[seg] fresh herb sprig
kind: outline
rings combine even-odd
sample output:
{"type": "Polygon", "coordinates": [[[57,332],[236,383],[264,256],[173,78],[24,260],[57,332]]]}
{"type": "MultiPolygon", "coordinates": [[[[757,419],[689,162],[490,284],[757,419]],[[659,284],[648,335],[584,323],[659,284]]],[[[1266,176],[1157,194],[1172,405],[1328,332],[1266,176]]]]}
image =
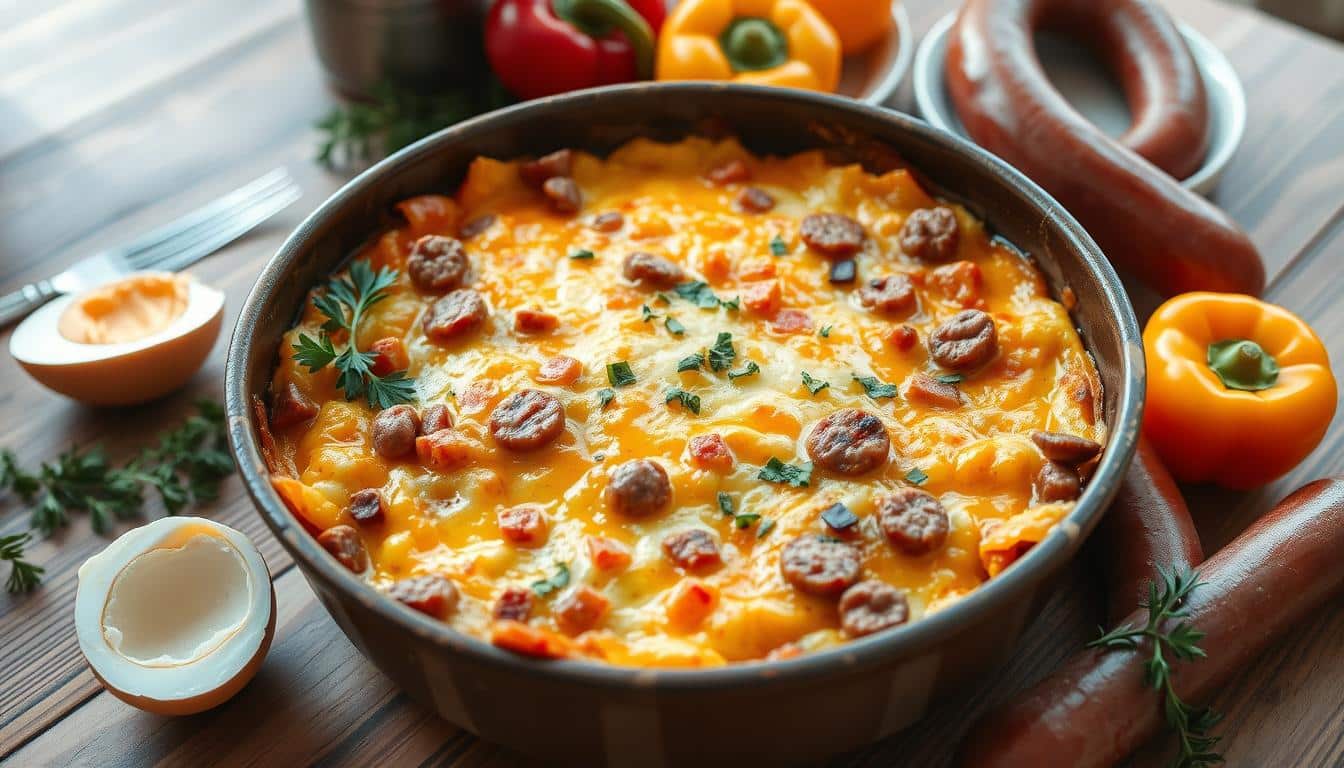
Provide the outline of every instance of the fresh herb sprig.
{"type": "Polygon", "coordinates": [[[43,568],[24,560],[26,546],[31,542],[31,534],[26,532],[7,536],[0,537],[0,560],[10,564],[10,572],[6,584],[7,591],[11,593],[27,592],[35,588],[40,581],[44,572],[43,568]]]}
{"type": "Polygon", "coordinates": [[[1175,764],[1176,768],[1206,768],[1224,761],[1215,748],[1221,737],[1208,734],[1221,717],[1210,709],[1193,707],[1182,700],[1175,691],[1171,677],[1172,669],[1165,652],[1182,661],[1204,658],[1205,653],[1198,643],[1205,635],[1188,621],[1186,599],[1200,584],[1197,571],[1175,571],[1159,574],[1162,586],[1150,581],[1148,596],[1141,604],[1148,612],[1147,622],[1141,627],[1124,625],[1090,642],[1087,647],[1138,651],[1145,640],[1151,643],[1151,655],[1145,665],[1145,684],[1162,693],[1166,723],[1177,735],[1180,751],[1175,764]]]}
{"type": "Polygon", "coordinates": [[[399,274],[386,266],[375,273],[367,259],[351,263],[347,276],[333,278],[322,292],[313,299],[314,306],[327,318],[317,339],[302,333],[293,347],[295,360],[313,373],[333,364],[338,373],[336,385],[343,390],[347,400],[353,400],[362,394],[372,408],[382,409],[416,400],[414,380],[407,377],[406,371],[396,371],[380,377],[372,372],[375,355],[356,349],[357,331],[363,318],[370,308],[388,297],[388,290],[399,274]],[[344,350],[337,352],[330,334],[343,330],[349,338],[344,350]]]}

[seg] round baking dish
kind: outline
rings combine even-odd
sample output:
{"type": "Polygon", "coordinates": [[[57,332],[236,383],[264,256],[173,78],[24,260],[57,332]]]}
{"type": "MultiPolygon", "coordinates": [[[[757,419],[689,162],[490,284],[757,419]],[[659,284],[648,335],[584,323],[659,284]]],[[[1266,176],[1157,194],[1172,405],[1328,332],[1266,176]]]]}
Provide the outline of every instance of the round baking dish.
{"type": "Polygon", "coordinates": [[[267,524],[293,557],[321,600],[356,646],[408,694],[438,714],[489,740],[561,763],[589,765],[764,764],[794,763],[853,749],[901,729],[921,716],[930,702],[1001,665],[1051,589],[1051,577],[1074,555],[1109,503],[1134,451],[1144,391],[1143,356],[1136,319],[1115,274],[1087,233],[1058,204],[1025,177],[973,145],[907,116],[839,97],[780,89],[714,83],[658,83],[610,87],[530,102],[455,125],[388,158],[346,185],[306,219],[268,263],[242,310],[230,347],[226,386],[232,449],[248,491],[267,524]],[[1074,319],[1099,368],[1111,436],[1092,480],[1073,512],[1024,558],[958,603],[908,626],[788,661],[744,663],[704,670],[636,669],[576,661],[545,662],[519,657],[467,636],[385,597],[337,564],[290,513],[270,486],[251,403],[266,394],[282,333],[293,323],[310,287],[324,278],[384,221],[394,202],[418,193],[455,191],[471,158],[481,155],[505,158],[573,147],[603,153],[636,136],[670,140],[690,133],[731,130],[757,153],[786,153],[819,146],[878,170],[907,162],[935,192],[967,205],[1001,236],[1032,254],[1057,294],[1069,288],[1077,299],[1074,319]]]}

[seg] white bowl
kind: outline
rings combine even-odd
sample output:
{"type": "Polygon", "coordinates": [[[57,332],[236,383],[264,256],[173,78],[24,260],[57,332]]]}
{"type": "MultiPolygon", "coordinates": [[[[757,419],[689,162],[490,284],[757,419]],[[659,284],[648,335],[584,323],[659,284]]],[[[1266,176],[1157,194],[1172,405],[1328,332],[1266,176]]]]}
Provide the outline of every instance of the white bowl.
{"type": "MultiPolygon", "coordinates": [[[[1203,35],[1183,23],[1177,23],[1203,77],[1210,110],[1209,146],[1204,163],[1195,173],[1180,182],[1184,186],[1204,196],[1212,192],[1245,133],[1246,99],[1239,78],[1225,55],[1203,35]]],[[[1075,49],[1053,44],[1045,37],[1038,52],[1051,81],[1074,107],[1110,136],[1120,136],[1131,123],[1128,108],[1118,87],[1086,57],[1075,49]]],[[[915,57],[913,83],[917,107],[922,117],[933,126],[969,139],[956,113],[945,86],[944,73],[949,32],[956,14],[948,14],[936,23],[922,41],[915,57]]]]}
{"type": "Polygon", "coordinates": [[[901,0],[894,0],[892,4],[892,15],[895,22],[890,34],[886,38],[859,54],[845,57],[837,93],[877,106],[888,106],[909,71],[916,47],[908,14],[901,0]]]}

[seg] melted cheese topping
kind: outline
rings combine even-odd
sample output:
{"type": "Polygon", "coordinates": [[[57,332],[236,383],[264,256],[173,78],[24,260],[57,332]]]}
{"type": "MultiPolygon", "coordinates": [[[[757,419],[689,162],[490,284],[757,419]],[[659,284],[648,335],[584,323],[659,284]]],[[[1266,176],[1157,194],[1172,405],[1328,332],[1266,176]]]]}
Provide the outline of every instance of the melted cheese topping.
{"type": "Polygon", "coordinates": [[[553,605],[584,585],[611,601],[603,618],[567,649],[619,664],[693,666],[792,654],[844,641],[835,601],[798,593],[781,575],[780,550],[801,532],[828,532],[818,513],[839,500],[860,518],[850,537],[862,552],[864,578],[878,578],[907,592],[912,622],[968,593],[1043,537],[1073,504],[1032,505],[1032,481],[1045,460],[1027,435],[1040,428],[1105,442],[1098,378],[1064,307],[1050,298],[1043,277],[1027,258],[991,237],[974,217],[955,205],[961,240],[955,260],[928,264],[902,254],[896,236],[912,211],[937,204],[905,170],[873,175],[856,166],[831,166],[818,151],[785,158],[755,159],[735,142],[689,139],[672,145],[635,140],[603,160],[578,154],[572,173],[585,198],[581,215],[560,216],[518,178],[517,164],[478,158],[454,199],[427,195],[401,204],[408,223],[385,232],[357,256],[401,269],[414,239],[428,233],[456,234],[461,224],[491,213],[496,223],[464,242],[472,263],[471,284],[490,305],[484,328],[446,345],[426,339],[419,318],[435,297],[417,292],[403,272],[389,298],[374,307],[360,331],[360,349],[387,335],[403,339],[422,406],[444,402],[474,446],[468,467],[450,472],[379,458],[372,450],[369,406],[341,396],[330,368],[310,375],[288,353],[299,332],[315,334],[323,319],[310,307],[284,344],[273,390],[292,384],[321,406],[314,421],[276,431],[278,461],[292,477],[277,483],[290,505],[317,530],[352,522],[345,508],[352,492],[377,487],[387,500],[386,522],[359,530],[373,565],[367,576],[379,587],[416,575],[443,574],[458,586],[462,599],[446,621],[464,632],[489,637],[492,604],[507,587],[526,587],[568,568],[568,585],[536,600],[530,625],[559,633],[553,605]],[[944,410],[914,404],[901,397],[873,399],[854,376],[901,385],[917,372],[940,373],[924,345],[931,329],[969,305],[985,309],[996,322],[1000,351],[990,363],[958,384],[966,405],[944,410]],[[803,440],[819,419],[843,407],[879,415],[891,434],[892,458],[880,470],[852,479],[815,469],[809,487],[796,488],[757,479],[771,456],[796,465],[809,461],[803,440]],[[621,261],[636,249],[666,256],[724,300],[752,295],[760,281],[776,281],[783,309],[803,313],[810,327],[795,333],[772,324],[772,310],[703,308],[669,291],[665,298],[621,278],[621,261]],[[923,473],[922,483],[948,510],[952,529],[944,546],[918,558],[901,554],[884,539],[873,510],[876,494],[910,484],[923,473]],[[541,451],[514,454],[493,442],[487,422],[494,405],[525,387],[553,393],[565,407],[566,432],[541,451]],[[602,497],[609,470],[623,461],[648,456],[669,473],[674,495],[667,511],[635,521],[611,514],[602,497]],[[861,221],[868,238],[857,259],[860,281],[848,287],[827,282],[829,262],[799,240],[800,220],[815,212],[840,212],[861,221]],[[918,309],[897,319],[863,308],[857,291],[866,279],[906,272],[917,285],[918,309]],[[723,566],[689,576],[661,551],[664,537],[691,528],[707,530],[722,550],[723,566]],[[541,503],[550,524],[544,543],[525,549],[502,539],[496,512],[524,502],[541,503]],[[732,204],[742,185],[709,183],[705,173],[735,158],[750,167],[751,181],[778,201],[766,214],[743,214],[732,204]],[[678,360],[710,348],[721,331],[733,334],[735,372],[755,361],[759,374],[731,379],[720,371],[677,372],[678,360]],[[687,453],[691,437],[720,434],[735,456],[725,474],[696,467],[687,453]],[[558,354],[581,360],[584,374],[569,387],[537,383],[540,364],[558,354]],[[593,536],[621,542],[630,552],[629,566],[612,572],[595,568],[588,542],[593,536]],[[528,307],[558,315],[559,328],[539,336],[515,333],[513,314],[528,307]],[[610,386],[604,366],[627,360],[637,380],[600,408],[598,392],[610,386]],[[594,214],[623,212],[624,227],[607,235],[590,227],[594,214]],[[672,386],[700,397],[699,416],[665,397],[672,386]],[[762,516],[744,528],[719,508],[719,493],[728,493],[737,513],[762,516]],[[803,372],[830,385],[813,396],[803,384],[803,372]],[[902,325],[914,329],[919,342],[904,347],[902,325]],[[669,332],[668,317],[685,327],[683,335],[669,332]],[[593,251],[593,259],[567,258],[580,249],[593,251]]]}

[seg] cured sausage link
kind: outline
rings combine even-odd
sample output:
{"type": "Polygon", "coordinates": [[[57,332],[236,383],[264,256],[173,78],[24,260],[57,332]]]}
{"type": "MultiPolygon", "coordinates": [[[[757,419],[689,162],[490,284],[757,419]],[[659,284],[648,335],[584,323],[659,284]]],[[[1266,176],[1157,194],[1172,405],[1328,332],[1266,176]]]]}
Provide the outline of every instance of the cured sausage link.
{"type": "Polygon", "coordinates": [[[1162,571],[1193,569],[1204,561],[1202,546],[1186,504],[1177,485],[1147,441],[1141,437],[1132,463],[1109,510],[1103,518],[1097,535],[1098,551],[1105,577],[1109,622],[1118,623],[1133,611],[1147,592],[1147,585],[1162,571]]]}
{"type": "MultiPolygon", "coordinates": [[[[948,88],[960,119],[975,142],[1014,165],[1056,197],[1083,224],[1115,266],[1134,275],[1165,296],[1197,289],[1258,294],[1264,289],[1265,272],[1257,250],[1245,233],[1223,212],[1152,163],[1158,162],[1180,177],[1188,171],[1189,129],[1205,125],[1195,118],[1186,129],[1180,113],[1205,108],[1199,76],[1175,27],[1153,3],[1133,0],[967,0],[953,29],[946,62],[948,88]],[[1034,33],[1043,25],[1075,31],[1087,27],[1101,30],[1087,36],[1099,44],[1128,95],[1136,121],[1127,134],[1131,147],[1114,141],[1072,109],[1051,84],[1033,50],[1034,33]],[[1151,163],[1134,150],[1146,152],[1151,163]]],[[[1190,156],[1204,154],[1197,144],[1190,156]]]]}
{"type": "MultiPolygon", "coordinates": [[[[1179,697],[1195,706],[1207,702],[1218,687],[1246,667],[1265,647],[1344,589],[1344,491],[1344,477],[1314,481],[1290,495],[1228,545],[1208,559],[1199,570],[1202,584],[1187,597],[1188,622],[1207,635],[1199,642],[1208,658],[1173,662],[1173,682],[1179,697]]],[[[973,725],[965,738],[956,765],[989,768],[1050,765],[1066,754],[1073,768],[1100,768],[1113,765],[1165,728],[1160,693],[1144,684],[1144,667],[1152,650],[1146,641],[1136,651],[1097,649],[1081,652],[1041,682],[973,725]]],[[[1129,615],[1125,623],[1142,626],[1148,614],[1142,609],[1129,615]]]]}

